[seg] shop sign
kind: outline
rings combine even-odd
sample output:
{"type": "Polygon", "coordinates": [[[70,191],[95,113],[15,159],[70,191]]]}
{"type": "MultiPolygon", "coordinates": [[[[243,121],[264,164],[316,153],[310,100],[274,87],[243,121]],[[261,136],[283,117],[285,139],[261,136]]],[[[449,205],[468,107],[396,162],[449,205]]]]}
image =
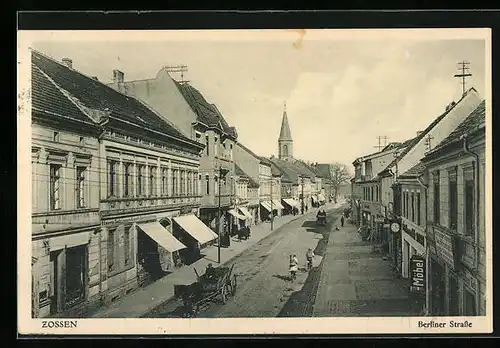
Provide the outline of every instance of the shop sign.
{"type": "Polygon", "coordinates": [[[410,282],[411,280],[410,288],[410,292],[414,293],[425,294],[426,290],[426,262],[424,258],[420,256],[414,255],[410,261],[410,282]]]}
{"type": "Polygon", "coordinates": [[[454,267],[455,263],[454,247],[453,240],[451,235],[439,229],[434,227],[434,237],[436,249],[436,253],[445,261],[451,266],[454,267]]]}

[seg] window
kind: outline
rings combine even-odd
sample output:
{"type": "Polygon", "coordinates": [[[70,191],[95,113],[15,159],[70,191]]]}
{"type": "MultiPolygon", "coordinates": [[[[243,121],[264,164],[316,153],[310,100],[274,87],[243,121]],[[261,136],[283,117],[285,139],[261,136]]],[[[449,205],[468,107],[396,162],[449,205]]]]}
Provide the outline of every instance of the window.
{"type": "Polygon", "coordinates": [[[50,164],[50,209],[53,210],[60,209],[60,175],[61,165],[50,164]]]}
{"type": "Polygon", "coordinates": [[[371,195],[370,200],[373,201],[374,201],[374,188],[372,185],[371,190],[371,195]]]}
{"type": "Polygon", "coordinates": [[[124,237],[124,258],[125,266],[129,266],[131,263],[131,253],[132,255],[131,248],[131,228],[130,226],[125,228],[124,237]]]}
{"type": "Polygon", "coordinates": [[[195,195],[198,196],[200,192],[199,187],[199,186],[201,182],[201,174],[197,175],[195,173],[195,188],[194,186],[195,191],[195,195]]]}
{"type": "Polygon", "coordinates": [[[218,138],[216,137],[214,137],[214,155],[217,156],[218,154],[218,149],[219,145],[218,142],[218,138]]]}
{"type": "Polygon", "coordinates": [[[172,170],[172,193],[175,197],[176,196],[178,192],[177,187],[177,170],[172,170]]]}
{"type": "Polygon", "coordinates": [[[137,192],[138,196],[141,196],[145,194],[145,187],[144,170],[145,166],[143,165],[141,165],[137,167],[137,192]]]}
{"type": "Polygon", "coordinates": [[[156,194],[156,168],[154,167],[149,167],[150,171],[149,180],[149,196],[155,196],[156,194]]]}
{"type": "Polygon", "coordinates": [[[130,163],[125,163],[123,164],[124,168],[124,174],[123,188],[124,196],[127,197],[131,195],[131,189],[130,191],[131,185],[131,170],[132,164],[130,163]]]}
{"type": "Polygon", "coordinates": [[[205,177],[206,183],[206,194],[209,195],[210,193],[210,179],[208,173],[205,177]]]}
{"type": "Polygon", "coordinates": [[[464,206],[465,212],[464,211],[465,223],[465,235],[470,236],[474,235],[474,225],[475,221],[474,206],[475,193],[474,176],[474,168],[471,169],[464,172],[464,196],[465,202],[464,206]]]}
{"type": "Polygon", "coordinates": [[[79,137],[79,142],[80,146],[84,146],[85,144],[85,138],[83,137],[79,137]]]}
{"type": "Polygon", "coordinates": [[[201,142],[201,133],[197,132],[195,132],[195,137],[196,141],[201,142]]]}
{"type": "Polygon", "coordinates": [[[190,197],[191,196],[193,192],[192,183],[192,173],[190,172],[188,172],[187,179],[187,188],[188,186],[187,193],[190,197]]]}
{"type": "Polygon", "coordinates": [[[181,195],[185,195],[186,191],[185,182],[185,178],[186,172],[184,171],[180,171],[180,193],[181,195]]]}
{"type": "Polygon", "coordinates": [[[449,228],[455,230],[457,229],[458,202],[457,181],[457,174],[456,169],[449,172],[449,177],[448,175],[449,181],[449,228]]]}
{"type": "Polygon", "coordinates": [[[205,135],[206,152],[206,155],[209,156],[209,136],[207,135],[205,135]]]}
{"type": "Polygon", "coordinates": [[[218,182],[219,178],[216,176],[214,176],[214,191],[215,195],[218,195],[219,194],[218,187],[219,183],[218,182]]]}
{"type": "Polygon", "coordinates": [[[115,270],[115,230],[113,229],[108,231],[107,252],[107,259],[108,271],[110,272],[115,270]]]}
{"type": "Polygon", "coordinates": [[[402,207],[403,207],[402,211],[402,215],[405,216],[406,216],[406,194],[407,193],[403,192],[402,197],[402,207]]]}
{"type": "Polygon", "coordinates": [[[436,172],[433,177],[433,219],[434,223],[439,224],[440,224],[440,183],[439,172],[436,172]]]}
{"type": "Polygon", "coordinates": [[[414,222],[415,222],[415,195],[412,191],[411,196],[411,221],[414,222]]]}
{"type": "Polygon", "coordinates": [[[417,192],[416,195],[416,217],[417,221],[416,221],[419,226],[421,223],[421,199],[420,192],[417,192]]]}
{"type": "Polygon", "coordinates": [[[53,139],[51,139],[55,142],[57,142],[61,139],[60,138],[59,132],[55,131],[53,133],[53,139]]]}
{"type": "Polygon", "coordinates": [[[118,194],[118,190],[117,169],[118,165],[117,161],[110,160],[108,163],[108,196],[110,197],[117,196],[118,194]]]}
{"type": "Polygon", "coordinates": [[[166,196],[167,194],[167,184],[168,180],[167,175],[167,168],[162,168],[162,187],[161,192],[163,196],[166,196]]]}
{"type": "Polygon", "coordinates": [[[230,159],[233,160],[233,146],[234,145],[230,144],[230,159]]]}
{"type": "Polygon", "coordinates": [[[77,208],[81,208],[85,207],[85,184],[86,168],[84,167],[77,167],[77,208]]]}

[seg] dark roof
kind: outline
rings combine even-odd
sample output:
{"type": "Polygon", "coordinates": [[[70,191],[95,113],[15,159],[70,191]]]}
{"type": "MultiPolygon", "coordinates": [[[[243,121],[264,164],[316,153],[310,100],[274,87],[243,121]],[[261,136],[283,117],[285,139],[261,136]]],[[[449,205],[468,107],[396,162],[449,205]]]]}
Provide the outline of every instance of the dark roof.
{"type": "MultiPolygon", "coordinates": [[[[91,109],[109,113],[109,123],[114,125],[127,124],[128,131],[138,132],[143,135],[165,141],[165,136],[199,147],[195,142],[185,136],[178,130],[164,120],[152,110],[133,97],[129,97],[98,81],[64,65],[36,51],[32,51],[32,68],[35,78],[34,89],[38,95],[34,104],[42,109],[61,112],[64,116],[69,115],[82,119],[87,114],[83,110],[91,109]]],[[[86,120],[91,120],[87,115],[86,120]]]]}
{"type": "Polygon", "coordinates": [[[435,148],[427,153],[430,154],[437,152],[447,146],[460,140],[462,136],[480,129],[484,129],[485,125],[485,101],[483,100],[473,112],[452,132],[435,147],[435,148]]]}
{"type": "Polygon", "coordinates": [[[271,172],[273,176],[282,176],[283,174],[282,170],[278,167],[276,165],[271,159],[261,156],[260,157],[261,161],[266,164],[268,164],[271,168],[271,172]]]}
{"type": "Polygon", "coordinates": [[[312,178],[311,172],[306,169],[302,166],[296,163],[298,162],[293,160],[288,161],[282,160],[274,157],[270,159],[274,164],[283,174],[284,180],[288,182],[298,182],[299,177],[307,177],[312,178]]]}
{"type": "Polygon", "coordinates": [[[400,178],[402,178],[409,177],[407,178],[413,177],[417,177],[421,175],[424,171],[425,170],[425,166],[422,162],[418,162],[416,165],[409,169],[401,175],[400,174],[400,178]]]}
{"type": "Polygon", "coordinates": [[[238,176],[240,176],[245,178],[249,180],[248,187],[253,188],[258,188],[259,186],[260,185],[247,174],[236,164],[235,165],[235,174],[238,176]]]}
{"type": "Polygon", "coordinates": [[[243,143],[238,142],[237,145],[238,146],[240,147],[256,159],[261,163],[270,166],[270,163],[263,160],[264,157],[260,156],[256,154],[251,150],[242,144],[243,143]]]}
{"type": "Polygon", "coordinates": [[[229,126],[215,104],[210,104],[203,96],[200,91],[188,83],[184,82],[182,83],[174,81],[177,87],[189,105],[198,116],[198,121],[210,127],[213,127],[227,133],[236,138],[237,136],[235,128],[229,126]]]}
{"type": "Polygon", "coordinates": [[[462,97],[459,101],[455,103],[453,102],[450,106],[444,113],[439,116],[423,131],[419,135],[414,138],[410,140],[405,142],[402,146],[406,146],[406,148],[387,166],[383,172],[391,168],[402,158],[416,145],[448,114],[460,103],[471,90],[475,90],[474,88],[470,88],[462,97]]]}
{"type": "Polygon", "coordinates": [[[327,163],[319,163],[315,165],[314,168],[318,176],[325,179],[330,179],[331,175],[330,171],[331,169],[331,165],[327,163]]]}

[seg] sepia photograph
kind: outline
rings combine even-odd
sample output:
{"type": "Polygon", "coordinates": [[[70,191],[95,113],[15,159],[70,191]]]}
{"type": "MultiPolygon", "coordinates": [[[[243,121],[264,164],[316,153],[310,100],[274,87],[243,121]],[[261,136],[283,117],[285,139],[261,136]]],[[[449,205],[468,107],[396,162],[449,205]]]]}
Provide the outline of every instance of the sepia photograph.
{"type": "Polygon", "coordinates": [[[91,31],[18,31],[18,322],[20,334],[112,334],[443,333],[486,333],[492,331],[491,118],[491,32],[487,29],[315,30],[91,31]]]}

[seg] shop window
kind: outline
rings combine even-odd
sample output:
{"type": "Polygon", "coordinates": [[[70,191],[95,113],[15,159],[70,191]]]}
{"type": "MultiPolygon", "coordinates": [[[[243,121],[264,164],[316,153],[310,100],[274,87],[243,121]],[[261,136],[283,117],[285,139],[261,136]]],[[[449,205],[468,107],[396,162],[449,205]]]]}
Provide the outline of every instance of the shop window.
{"type": "Polygon", "coordinates": [[[124,174],[123,188],[124,196],[127,197],[131,195],[131,172],[132,164],[130,163],[124,163],[124,174]]]}
{"type": "Polygon", "coordinates": [[[84,208],[85,206],[85,188],[86,190],[85,181],[87,169],[86,167],[77,167],[77,207],[80,208],[84,208]]]}
{"type": "Polygon", "coordinates": [[[456,170],[449,172],[449,228],[453,230],[457,229],[458,202],[457,181],[457,175],[456,170]]]}
{"type": "Polygon", "coordinates": [[[108,160],[108,197],[116,197],[118,194],[118,189],[117,184],[118,186],[117,173],[118,165],[117,161],[110,160],[109,162],[108,160]]]}
{"type": "Polygon", "coordinates": [[[476,217],[474,211],[475,190],[474,179],[474,169],[464,172],[464,196],[465,202],[464,206],[465,212],[464,211],[465,221],[465,235],[469,236],[473,236],[475,228],[474,227],[476,217]]]}
{"type": "Polygon", "coordinates": [[[107,260],[108,272],[113,272],[115,269],[115,238],[116,230],[111,228],[108,232],[107,249],[107,260]]]}
{"type": "Polygon", "coordinates": [[[433,177],[433,219],[434,223],[439,224],[440,224],[440,183],[439,172],[436,172],[433,177]]]}
{"type": "Polygon", "coordinates": [[[50,209],[55,210],[60,209],[60,177],[61,165],[51,164],[50,167],[50,209]]]}
{"type": "Polygon", "coordinates": [[[464,290],[464,315],[467,316],[475,316],[477,315],[476,306],[476,297],[474,293],[468,290],[464,290]]]}

